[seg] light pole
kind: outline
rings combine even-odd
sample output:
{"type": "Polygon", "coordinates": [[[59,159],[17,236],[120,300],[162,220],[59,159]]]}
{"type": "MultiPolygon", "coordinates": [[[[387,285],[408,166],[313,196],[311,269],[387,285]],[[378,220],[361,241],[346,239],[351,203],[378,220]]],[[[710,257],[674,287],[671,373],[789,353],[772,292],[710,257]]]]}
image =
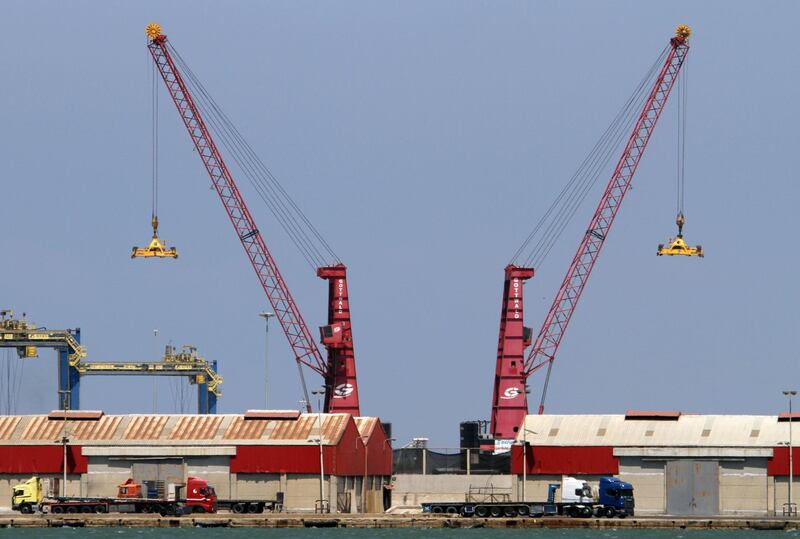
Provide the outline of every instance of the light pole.
{"type": "Polygon", "coordinates": [[[523,452],[523,475],[522,494],[523,502],[527,500],[526,492],[527,474],[527,433],[536,434],[536,432],[529,429],[525,428],[523,423],[523,444],[522,448],[523,452]]]}
{"type": "Polygon", "coordinates": [[[324,469],[323,446],[322,418],[321,397],[325,392],[324,388],[317,390],[312,390],[313,395],[317,396],[318,408],[319,455],[320,459],[320,481],[319,485],[320,495],[320,513],[325,512],[324,481],[324,469]]]}
{"type": "Polygon", "coordinates": [[[270,318],[276,315],[274,313],[264,311],[258,314],[260,317],[264,318],[265,322],[265,373],[264,377],[265,389],[264,399],[265,409],[268,409],[268,400],[269,390],[268,386],[269,380],[268,368],[269,364],[268,360],[269,332],[269,322],[270,318]]]}
{"type": "Polygon", "coordinates": [[[792,413],[792,397],[798,394],[796,390],[783,390],[783,395],[787,396],[789,400],[789,415],[788,419],[789,423],[789,441],[788,445],[789,457],[789,472],[788,495],[788,506],[789,514],[792,515],[796,514],[794,507],[792,495],[793,471],[792,438],[792,424],[793,420],[792,413]]]}

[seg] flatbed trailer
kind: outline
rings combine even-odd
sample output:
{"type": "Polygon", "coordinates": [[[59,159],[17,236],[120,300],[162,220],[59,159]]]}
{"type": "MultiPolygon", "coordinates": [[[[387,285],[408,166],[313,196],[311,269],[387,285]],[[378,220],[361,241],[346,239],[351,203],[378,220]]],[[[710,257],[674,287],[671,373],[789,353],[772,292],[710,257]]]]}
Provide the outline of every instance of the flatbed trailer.
{"type": "Polygon", "coordinates": [[[192,507],[187,505],[184,499],[174,501],[151,499],[88,498],[52,498],[42,500],[37,507],[26,504],[19,507],[21,513],[32,513],[37,509],[44,513],[58,514],[93,513],[99,514],[115,512],[120,513],[157,513],[163,516],[177,516],[191,512],[192,507]]]}
{"type": "Polygon", "coordinates": [[[266,512],[264,511],[272,512],[281,511],[282,505],[276,500],[217,500],[217,505],[218,509],[224,509],[237,514],[248,514],[253,513],[258,514],[266,512]]]}
{"type": "Polygon", "coordinates": [[[621,518],[634,515],[634,506],[633,487],[615,477],[601,477],[599,481],[597,497],[593,497],[591,488],[587,482],[571,477],[564,477],[561,483],[549,483],[547,502],[527,501],[511,501],[510,491],[499,495],[492,489],[475,488],[471,487],[465,502],[429,502],[421,504],[423,513],[455,515],[484,518],[491,517],[528,517],[561,516],[580,518],[598,517],[621,518]],[[562,487],[562,501],[556,502],[556,491],[562,487]]]}
{"type": "Polygon", "coordinates": [[[564,503],[530,502],[433,502],[421,504],[423,513],[444,514],[456,516],[485,518],[514,517],[527,517],[564,516],[580,518],[599,517],[615,517],[624,518],[629,515],[626,511],[596,503],[564,503]]]}

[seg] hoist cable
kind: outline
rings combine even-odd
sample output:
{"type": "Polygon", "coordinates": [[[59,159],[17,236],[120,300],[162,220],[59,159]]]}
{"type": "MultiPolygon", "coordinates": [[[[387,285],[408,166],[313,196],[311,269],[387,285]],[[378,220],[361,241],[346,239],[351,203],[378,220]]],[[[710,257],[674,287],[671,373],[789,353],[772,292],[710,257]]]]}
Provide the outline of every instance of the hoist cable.
{"type": "Polygon", "coordinates": [[[186,76],[186,80],[195,93],[197,105],[214,130],[225,148],[248,179],[264,202],[309,264],[320,266],[326,265],[326,260],[340,261],[330,246],[278,181],[205,88],[177,51],[170,44],[170,49],[186,76]]]}
{"type": "Polygon", "coordinates": [[[185,66],[189,81],[200,98],[197,104],[208,118],[214,129],[222,138],[223,146],[233,155],[236,162],[251,182],[261,198],[276,217],[281,225],[312,267],[324,265],[324,259],[318,247],[312,240],[298,221],[296,216],[284,201],[287,197],[281,197],[272,184],[259,177],[257,158],[251,148],[248,149],[242,136],[187,66],[185,66]],[[308,261],[313,258],[314,262],[308,261]]]}
{"type": "Polygon", "coordinates": [[[685,169],[687,114],[688,80],[688,62],[685,62],[679,80],[678,119],[678,146],[677,181],[678,185],[677,194],[677,210],[678,214],[682,214],[684,210],[685,192],[685,169]]]}
{"type": "Polygon", "coordinates": [[[152,157],[152,178],[151,207],[151,215],[154,220],[157,216],[158,212],[158,79],[158,73],[154,62],[152,66],[151,87],[151,129],[152,157]]]}
{"type": "Polygon", "coordinates": [[[665,47],[625,103],[567,183],[514,255],[511,262],[515,264],[522,259],[528,267],[538,267],[545,259],[593,186],[622,142],[638,115],[648,94],[644,91],[657,72],[658,67],[668,53],[669,48],[665,47]],[[537,238],[537,242],[531,246],[532,242],[537,238]]]}

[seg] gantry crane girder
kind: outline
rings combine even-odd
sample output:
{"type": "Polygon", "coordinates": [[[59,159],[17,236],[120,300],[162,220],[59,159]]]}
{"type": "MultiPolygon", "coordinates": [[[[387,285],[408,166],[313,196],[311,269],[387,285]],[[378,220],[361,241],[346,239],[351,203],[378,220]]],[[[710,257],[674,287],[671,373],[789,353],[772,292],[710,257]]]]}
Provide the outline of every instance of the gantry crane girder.
{"type": "Polygon", "coordinates": [[[216,413],[218,397],[222,394],[220,386],[223,380],[217,371],[217,361],[207,361],[198,355],[194,347],[186,346],[181,352],[177,352],[169,345],[161,362],[83,361],[87,356],[87,351],[80,343],[80,329],[53,330],[38,326],[25,319],[14,319],[12,310],[2,310],[0,314],[0,348],[16,348],[20,358],[37,358],[39,348],[49,348],[57,350],[59,363],[58,388],[58,408],[62,410],[80,410],[80,381],[83,376],[96,375],[131,375],[180,376],[188,379],[190,383],[198,386],[198,413],[216,413]]]}
{"type": "Polygon", "coordinates": [[[517,293],[514,279],[524,280],[520,274],[533,276],[533,269],[507,266],[497,359],[490,430],[495,439],[510,439],[515,437],[528,411],[527,380],[530,375],[544,366],[548,366],[538,411],[542,414],[553,362],[562,339],[638,166],[654,129],[681,69],[689,49],[688,39],[691,33],[688,26],[680,25],[670,43],[667,55],[641,111],[630,136],[556,295],[529,354],[522,362],[524,351],[520,352],[520,343],[526,341],[523,337],[522,283],[520,282],[518,298],[512,295],[517,293]],[[507,314],[509,302],[515,306],[518,299],[518,306],[510,320],[507,314]]]}

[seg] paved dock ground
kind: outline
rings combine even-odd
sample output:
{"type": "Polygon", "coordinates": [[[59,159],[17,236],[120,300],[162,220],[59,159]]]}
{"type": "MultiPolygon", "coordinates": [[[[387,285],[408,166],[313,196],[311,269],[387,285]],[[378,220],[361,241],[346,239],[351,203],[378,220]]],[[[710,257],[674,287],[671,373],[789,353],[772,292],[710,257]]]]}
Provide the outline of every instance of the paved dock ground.
{"type": "Polygon", "coordinates": [[[257,516],[228,514],[202,515],[189,515],[178,517],[163,517],[148,515],[127,515],[119,514],[97,515],[0,515],[0,527],[29,528],[56,527],[129,527],[133,528],[154,527],[223,527],[284,528],[335,527],[344,528],[577,528],[702,529],[736,529],[789,530],[800,529],[800,519],[787,519],[776,517],[690,518],[654,517],[621,519],[591,518],[492,518],[484,519],[426,515],[389,515],[383,514],[361,515],[316,515],[306,513],[296,514],[261,515],[257,516]]]}

